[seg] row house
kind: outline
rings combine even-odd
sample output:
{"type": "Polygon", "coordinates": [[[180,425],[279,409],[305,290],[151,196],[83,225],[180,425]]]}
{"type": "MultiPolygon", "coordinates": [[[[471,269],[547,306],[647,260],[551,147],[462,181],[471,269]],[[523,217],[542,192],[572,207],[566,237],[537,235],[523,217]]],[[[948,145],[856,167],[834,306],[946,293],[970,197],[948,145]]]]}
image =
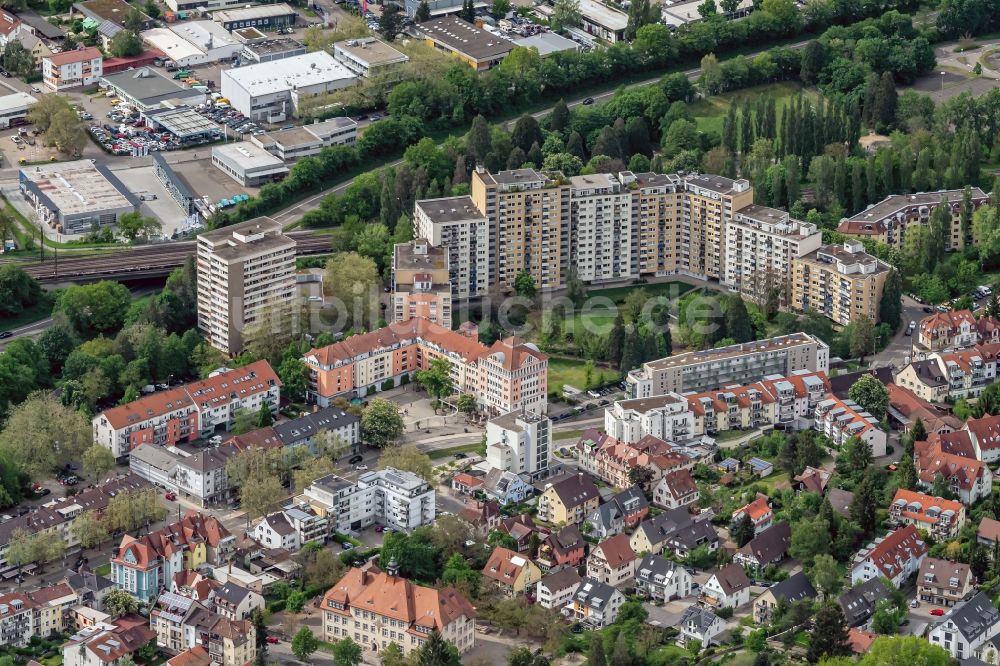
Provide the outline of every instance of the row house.
{"type": "Polygon", "coordinates": [[[917,593],[920,600],[933,604],[946,606],[953,606],[967,598],[974,588],[971,567],[967,564],[927,557],[922,564],[918,572],[917,583],[917,593]]]}
{"type": "Polygon", "coordinates": [[[309,350],[302,359],[310,373],[309,399],[325,407],[338,397],[363,397],[371,390],[381,390],[385,384],[399,385],[404,376],[408,379],[415,371],[427,368],[434,359],[441,358],[450,361],[453,386],[457,392],[475,395],[482,410],[494,415],[523,412],[543,415],[547,410],[547,357],[532,344],[513,337],[499,340],[489,347],[470,337],[435,324],[417,316],[361,335],[352,336],[322,348],[309,350]]]}
{"type": "Polygon", "coordinates": [[[587,561],[587,576],[608,585],[615,586],[623,585],[633,578],[638,557],[631,547],[629,537],[624,534],[618,534],[593,547],[587,561]]]}
{"type": "Polygon", "coordinates": [[[933,403],[938,403],[976,397],[997,378],[997,357],[1000,352],[1000,343],[980,344],[972,349],[931,353],[925,358],[911,362],[900,371],[894,379],[895,383],[911,391],[922,400],[933,403]]]}
{"type": "Polygon", "coordinates": [[[589,534],[595,538],[602,539],[630,530],[645,518],[649,511],[649,504],[644,492],[639,486],[635,485],[617,494],[600,506],[587,517],[585,524],[590,526],[589,534]]]}
{"type": "Polygon", "coordinates": [[[384,572],[372,563],[350,569],[323,597],[321,607],[323,621],[322,638],[331,644],[347,638],[358,644],[367,655],[381,655],[390,644],[395,643],[407,657],[425,643],[433,632],[437,632],[447,641],[453,644],[461,656],[474,648],[476,612],[467,599],[450,586],[439,589],[417,585],[400,576],[393,560],[384,572]]]}
{"type": "Polygon", "coordinates": [[[910,525],[890,532],[884,537],[876,539],[862,549],[855,555],[850,572],[852,585],[872,579],[884,577],[899,589],[908,577],[916,573],[927,554],[928,547],[914,526],[910,525]]]}
{"type": "Polygon", "coordinates": [[[915,442],[914,447],[914,454],[919,486],[924,489],[932,489],[937,478],[942,477],[963,504],[970,506],[990,494],[992,487],[993,473],[987,464],[976,459],[975,446],[970,431],[964,430],[940,435],[930,434],[927,441],[915,442]]]}
{"type": "Polygon", "coordinates": [[[676,469],[693,467],[694,461],[687,456],[675,450],[673,446],[648,434],[634,443],[626,443],[618,440],[608,434],[589,428],[583,433],[575,446],[578,467],[616,488],[627,488],[633,485],[631,473],[636,468],[648,469],[652,474],[650,485],[654,484],[666,473],[676,469]]]}
{"type": "Polygon", "coordinates": [[[935,352],[949,350],[962,350],[982,344],[1000,342],[1000,322],[993,318],[985,315],[977,319],[972,311],[967,310],[936,312],[920,320],[918,327],[918,344],[925,350],[935,352]]]}
{"type": "Polygon", "coordinates": [[[48,636],[55,633],[61,633],[66,629],[72,608],[81,603],[80,598],[67,581],[63,581],[28,593],[36,609],[33,621],[33,634],[40,636],[48,636]]]}
{"type": "Polygon", "coordinates": [[[918,529],[925,531],[937,541],[949,540],[957,537],[966,520],[965,506],[961,503],[901,488],[896,491],[887,515],[889,524],[895,526],[915,525],[918,529]]]}
{"type": "Polygon", "coordinates": [[[815,411],[815,429],[822,432],[838,446],[843,445],[849,438],[856,437],[868,443],[875,458],[886,456],[887,446],[887,434],[881,428],[878,420],[853,401],[848,399],[844,400],[830,394],[826,399],[817,404],[815,411]]]}
{"type": "Polygon", "coordinates": [[[94,441],[112,452],[116,459],[124,460],[132,450],[142,444],[168,446],[192,441],[211,435],[218,429],[231,430],[238,412],[257,412],[264,405],[276,416],[280,399],[281,382],[267,361],[262,360],[234,370],[224,369],[211,373],[208,378],[190,383],[181,387],[159,391],[125,404],[100,412],[92,421],[94,441]]]}

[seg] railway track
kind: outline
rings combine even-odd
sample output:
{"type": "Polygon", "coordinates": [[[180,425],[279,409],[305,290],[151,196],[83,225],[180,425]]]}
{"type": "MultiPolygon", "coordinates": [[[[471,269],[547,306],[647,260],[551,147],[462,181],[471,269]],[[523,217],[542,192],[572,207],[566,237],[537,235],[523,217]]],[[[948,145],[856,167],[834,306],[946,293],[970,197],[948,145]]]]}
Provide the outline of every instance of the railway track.
{"type": "MultiPolygon", "coordinates": [[[[43,262],[37,262],[22,266],[27,273],[42,282],[52,282],[109,278],[150,277],[165,274],[182,265],[188,256],[196,251],[196,241],[180,241],[111,252],[101,256],[50,258],[43,262]]],[[[306,232],[290,232],[289,236],[296,238],[298,255],[309,255],[322,254],[330,251],[331,246],[329,237],[306,232]]]]}

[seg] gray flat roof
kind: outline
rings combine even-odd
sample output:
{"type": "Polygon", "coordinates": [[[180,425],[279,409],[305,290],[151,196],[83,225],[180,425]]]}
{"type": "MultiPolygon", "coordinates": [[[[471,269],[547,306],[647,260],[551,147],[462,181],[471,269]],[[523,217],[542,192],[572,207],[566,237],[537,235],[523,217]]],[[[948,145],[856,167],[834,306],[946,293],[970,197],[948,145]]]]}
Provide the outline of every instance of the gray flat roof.
{"type": "Polygon", "coordinates": [[[219,131],[220,126],[190,108],[159,109],[145,113],[145,115],[161,125],[168,131],[182,138],[214,133],[219,131]]]}
{"type": "Polygon", "coordinates": [[[360,61],[366,63],[371,67],[396,63],[405,62],[409,60],[408,56],[384,42],[375,38],[360,38],[341,41],[334,44],[335,48],[350,54],[360,61]]]}
{"type": "Polygon", "coordinates": [[[438,223],[443,223],[482,219],[486,217],[474,204],[470,196],[451,197],[425,200],[416,202],[416,206],[420,208],[431,221],[438,223]]]}
{"type": "Polygon", "coordinates": [[[513,42],[518,46],[525,47],[532,47],[537,49],[541,57],[557,52],[571,50],[579,50],[580,46],[577,42],[552,32],[546,32],[518,39],[513,42]]]}
{"type": "Polygon", "coordinates": [[[152,67],[141,67],[103,76],[102,80],[109,85],[117,88],[129,96],[145,104],[150,105],[170,98],[187,99],[199,93],[157,73],[152,67]]]}
{"type": "Polygon", "coordinates": [[[480,29],[465,21],[453,16],[448,16],[431,20],[418,25],[418,29],[430,39],[440,43],[473,59],[478,61],[491,59],[508,53],[515,47],[514,43],[504,38],[480,29]]]}

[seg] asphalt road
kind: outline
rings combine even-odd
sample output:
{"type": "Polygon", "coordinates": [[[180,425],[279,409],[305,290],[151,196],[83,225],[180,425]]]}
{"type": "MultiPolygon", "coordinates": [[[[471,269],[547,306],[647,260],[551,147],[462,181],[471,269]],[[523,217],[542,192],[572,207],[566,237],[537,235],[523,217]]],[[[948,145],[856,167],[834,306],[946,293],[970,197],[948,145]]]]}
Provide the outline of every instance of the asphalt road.
{"type": "Polygon", "coordinates": [[[911,336],[906,335],[907,327],[911,321],[919,323],[922,318],[929,316],[923,310],[924,306],[905,295],[902,300],[903,310],[901,319],[902,323],[900,329],[885,349],[874,356],[871,363],[871,368],[892,366],[899,370],[907,363],[906,359],[912,355],[912,345],[916,343],[916,332],[911,336]]]}

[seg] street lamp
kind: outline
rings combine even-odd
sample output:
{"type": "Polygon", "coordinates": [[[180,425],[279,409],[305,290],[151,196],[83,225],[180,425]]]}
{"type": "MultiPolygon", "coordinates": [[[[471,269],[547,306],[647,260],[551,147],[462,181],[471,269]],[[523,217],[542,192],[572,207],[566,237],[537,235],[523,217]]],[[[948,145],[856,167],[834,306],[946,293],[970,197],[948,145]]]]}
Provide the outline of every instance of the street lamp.
{"type": "Polygon", "coordinates": [[[941,77],[941,89],[942,93],[944,90],[945,78],[946,72],[944,71],[940,71],[941,77]]]}

